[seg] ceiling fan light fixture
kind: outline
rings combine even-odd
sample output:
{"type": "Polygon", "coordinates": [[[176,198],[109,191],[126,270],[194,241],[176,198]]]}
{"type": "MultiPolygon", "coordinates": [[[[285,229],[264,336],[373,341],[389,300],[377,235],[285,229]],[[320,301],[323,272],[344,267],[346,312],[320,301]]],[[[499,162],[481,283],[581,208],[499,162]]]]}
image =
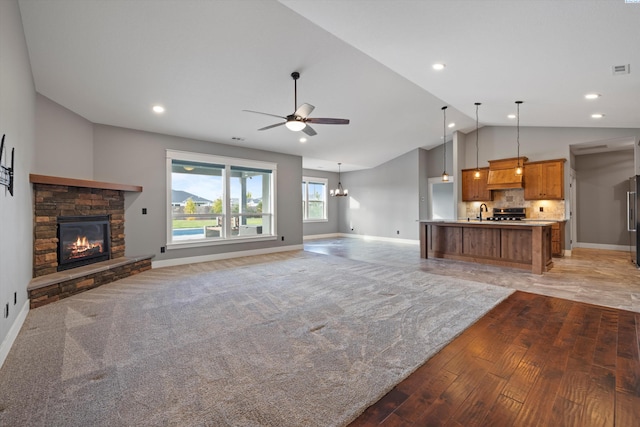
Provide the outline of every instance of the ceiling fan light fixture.
{"type": "Polygon", "coordinates": [[[303,130],[306,126],[306,123],[300,120],[294,119],[290,120],[287,120],[286,124],[285,125],[289,130],[294,131],[299,131],[303,130]]]}

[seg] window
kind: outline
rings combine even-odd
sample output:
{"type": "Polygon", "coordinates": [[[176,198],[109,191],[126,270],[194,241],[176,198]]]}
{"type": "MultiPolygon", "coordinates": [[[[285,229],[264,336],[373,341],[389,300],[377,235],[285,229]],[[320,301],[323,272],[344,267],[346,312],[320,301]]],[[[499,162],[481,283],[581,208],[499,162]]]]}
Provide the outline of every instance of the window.
{"type": "Polygon", "coordinates": [[[275,239],[275,191],[277,164],[203,154],[167,150],[167,174],[168,202],[167,247],[172,248],[220,244],[251,240],[275,239]]]}
{"type": "Polygon", "coordinates": [[[327,191],[328,183],[327,179],[321,178],[303,177],[302,187],[303,219],[306,222],[321,221],[328,221],[327,206],[327,191]]]}

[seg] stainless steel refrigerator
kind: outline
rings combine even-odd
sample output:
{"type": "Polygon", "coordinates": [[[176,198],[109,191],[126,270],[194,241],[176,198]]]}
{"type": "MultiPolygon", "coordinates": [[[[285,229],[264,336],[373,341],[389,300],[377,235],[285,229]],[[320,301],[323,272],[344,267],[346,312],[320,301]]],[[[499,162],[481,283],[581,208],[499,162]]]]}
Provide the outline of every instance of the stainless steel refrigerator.
{"type": "Polygon", "coordinates": [[[638,214],[640,211],[640,175],[638,175],[630,178],[630,187],[627,193],[627,227],[630,237],[630,245],[631,261],[640,269],[640,218],[638,214]]]}

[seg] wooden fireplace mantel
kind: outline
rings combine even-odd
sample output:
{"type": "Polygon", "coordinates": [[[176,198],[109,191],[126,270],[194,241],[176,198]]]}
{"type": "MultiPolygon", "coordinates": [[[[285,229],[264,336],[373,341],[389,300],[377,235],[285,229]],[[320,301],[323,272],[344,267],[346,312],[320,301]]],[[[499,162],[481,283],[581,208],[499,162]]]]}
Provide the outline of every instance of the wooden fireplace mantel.
{"type": "Polygon", "coordinates": [[[144,187],[140,186],[112,183],[88,180],[84,180],[69,178],[30,174],[29,179],[31,183],[54,185],[73,186],[78,187],[102,189],[113,190],[118,190],[134,192],[142,192],[144,187]]]}

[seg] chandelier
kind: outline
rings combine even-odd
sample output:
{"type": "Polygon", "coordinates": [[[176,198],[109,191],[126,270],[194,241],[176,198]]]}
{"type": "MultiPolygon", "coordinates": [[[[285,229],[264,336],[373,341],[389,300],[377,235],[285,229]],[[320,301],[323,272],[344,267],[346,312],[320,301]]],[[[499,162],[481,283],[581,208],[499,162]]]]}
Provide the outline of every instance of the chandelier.
{"type": "Polygon", "coordinates": [[[339,180],[338,187],[335,189],[331,189],[330,192],[330,196],[335,197],[340,197],[347,196],[348,194],[348,190],[343,188],[342,184],[341,183],[341,163],[338,163],[339,171],[339,180]]]}

